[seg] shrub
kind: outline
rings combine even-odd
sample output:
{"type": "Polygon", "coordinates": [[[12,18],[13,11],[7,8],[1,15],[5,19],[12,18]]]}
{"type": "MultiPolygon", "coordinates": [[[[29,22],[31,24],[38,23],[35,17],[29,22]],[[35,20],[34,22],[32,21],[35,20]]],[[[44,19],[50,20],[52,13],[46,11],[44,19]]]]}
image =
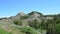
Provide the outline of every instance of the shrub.
{"type": "Polygon", "coordinates": [[[23,27],[19,29],[21,30],[21,31],[27,34],[37,34],[34,28],[30,27],[23,27]]]}
{"type": "Polygon", "coordinates": [[[22,25],[22,21],[20,20],[14,20],[13,23],[17,25],[22,25]]]}
{"type": "Polygon", "coordinates": [[[40,27],[40,22],[35,19],[35,20],[31,22],[29,20],[29,26],[35,28],[35,29],[39,29],[40,27]]]}
{"type": "Polygon", "coordinates": [[[60,34],[60,23],[56,24],[55,29],[56,27],[56,33],[59,34],[60,34]]]}
{"type": "Polygon", "coordinates": [[[20,19],[26,19],[30,16],[20,16],[20,19]]]}

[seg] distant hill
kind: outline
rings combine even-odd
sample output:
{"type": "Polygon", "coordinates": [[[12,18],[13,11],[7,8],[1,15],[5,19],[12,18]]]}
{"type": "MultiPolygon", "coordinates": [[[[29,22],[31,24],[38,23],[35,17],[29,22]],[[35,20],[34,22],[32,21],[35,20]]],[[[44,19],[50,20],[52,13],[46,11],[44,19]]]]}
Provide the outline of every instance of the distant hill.
{"type": "Polygon", "coordinates": [[[38,20],[47,19],[51,18],[49,19],[53,19],[53,15],[43,15],[43,14],[36,11],[32,11],[31,13],[25,14],[22,12],[18,13],[16,16],[12,16],[8,18],[4,17],[6,18],[0,18],[0,20],[5,21],[3,20],[8,21],[6,20],[10,21],[19,20],[21,19],[22,21],[22,19],[27,20],[31,20],[32,18],[32,20],[37,19],[38,20]],[[25,18],[26,18],[27,19],[25,19],[25,18]]]}

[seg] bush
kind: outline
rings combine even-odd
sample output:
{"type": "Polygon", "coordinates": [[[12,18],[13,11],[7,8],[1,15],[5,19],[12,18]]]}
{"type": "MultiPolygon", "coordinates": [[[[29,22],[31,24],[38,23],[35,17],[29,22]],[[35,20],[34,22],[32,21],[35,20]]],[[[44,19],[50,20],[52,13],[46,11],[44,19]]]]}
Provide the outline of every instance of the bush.
{"type": "Polygon", "coordinates": [[[20,20],[14,20],[13,23],[17,25],[22,25],[22,21],[20,20]]]}
{"type": "Polygon", "coordinates": [[[60,34],[60,23],[59,23],[55,26],[56,30],[56,33],[59,34],[60,34]]]}
{"type": "Polygon", "coordinates": [[[27,34],[37,34],[34,28],[30,27],[23,27],[19,29],[21,30],[21,31],[27,34]]]}
{"type": "Polygon", "coordinates": [[[26,19],[30,16],[20,16],[20,19],[26,19]]]}
{"type": "Polygon", "coordinates": [[[36,29],[39,29],[40,27],[40,22],[35,19],[35,20],[31,22],[29,20],[29,23],[28,23],[30,27],[32,27],[36,29]]]}

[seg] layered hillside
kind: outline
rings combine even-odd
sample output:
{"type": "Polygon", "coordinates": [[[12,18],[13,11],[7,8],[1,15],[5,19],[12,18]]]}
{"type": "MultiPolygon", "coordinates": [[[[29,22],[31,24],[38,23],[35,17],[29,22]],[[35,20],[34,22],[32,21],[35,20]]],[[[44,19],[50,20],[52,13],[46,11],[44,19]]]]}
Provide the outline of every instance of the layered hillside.
{"type": "Polygon", "coordinates": [[[56,27],[60,26],[58,25],[60,22],[60,14],[54,15],[45,15],[36,11],[33,11],[31,12],[27,14],[26,14],[22,12],[18,13],[16,16],[12,16],[8,18],[4,17],[6,18],[0,18],[0,28],[1,28],[8,32],[8,33],[15,34],[48,34],[46,33],[51,34],[53,33],[54,34],[55,33],[55,29],[58,31],[59,34],[59,32],[58,28],[55,28],[56,27]],[[52,31],[53,31],[53,32],[52,33],[52,31]]]}

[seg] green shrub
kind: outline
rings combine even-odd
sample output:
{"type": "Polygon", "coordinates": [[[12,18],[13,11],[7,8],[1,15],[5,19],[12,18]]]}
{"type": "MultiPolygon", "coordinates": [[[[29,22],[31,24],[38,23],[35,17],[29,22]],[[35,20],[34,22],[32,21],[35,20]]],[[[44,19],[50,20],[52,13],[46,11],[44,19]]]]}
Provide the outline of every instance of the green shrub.
{"type": "Polygon", "coordinates": [[[22,21],[20,20],[14,20],[13,23],[17,25],[22,25],[22,21]]]}
{"type": "Polygon", "coordinates": [[[37,34],[34,28],[30,27],[23,27],[19,29],[21,30],[21,31],[27,34],[37,34]]]}
{"type": "Polygon", "coordinates": [[[56,27],[56,33],[59,34],[60,34],[60,23],[56,24],[55,29],[56,27]]]}
{"type": "Polygon", "coordinates": [[[20,16],[20,19],[26,19],[30,16],[20,16]]]}
{"type": "Polygon", "coordinates": [[[31,22],[29,20],[29,26],[35,28],[35,29],[39,29],[40,27],[40,22],[35,19],[35,20],[31,22]]]}

